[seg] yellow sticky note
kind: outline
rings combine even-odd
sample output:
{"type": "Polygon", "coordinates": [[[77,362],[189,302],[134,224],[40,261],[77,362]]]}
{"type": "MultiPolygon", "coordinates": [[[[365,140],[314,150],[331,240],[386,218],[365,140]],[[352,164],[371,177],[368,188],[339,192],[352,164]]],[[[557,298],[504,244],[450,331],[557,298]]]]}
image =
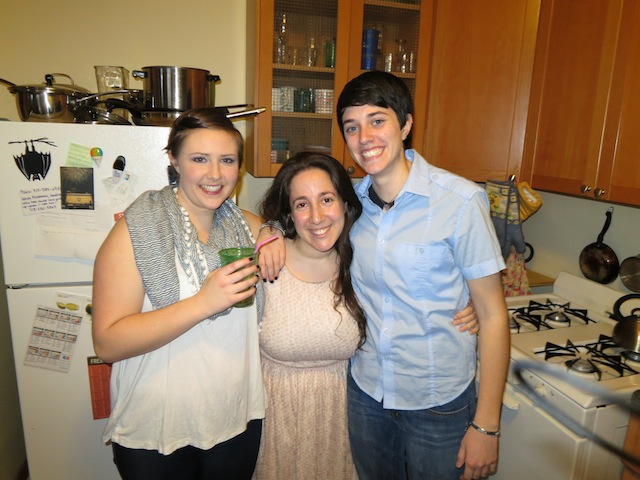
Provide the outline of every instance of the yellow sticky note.
{"type": "Polygon", "coordinates": [[[78,144],[70,143],[67,155],[66,166],[80,167],[84,167],[91,168],[92,166],[91,147],[84,146],[78,144]]]}

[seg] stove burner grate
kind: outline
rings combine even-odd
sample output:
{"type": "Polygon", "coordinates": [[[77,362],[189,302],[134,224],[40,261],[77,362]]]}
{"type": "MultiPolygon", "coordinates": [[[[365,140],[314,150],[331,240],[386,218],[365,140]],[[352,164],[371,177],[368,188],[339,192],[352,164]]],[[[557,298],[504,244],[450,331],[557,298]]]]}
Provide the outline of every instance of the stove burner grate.
{"type": "Polygon", "coordinates": [[[589,317],[586,309],[571,308],[570,303],[563,304],[555,302],[548,299],[543,303],[534,300],[530,300],[528,305],[519,307],[513,307],[509,309],[510,319],[510,329],[512,333],[519,333],[522,331],[538,331],[571,326],[572,322],[577,322],[580,324],[597,323],[589,317]]]}
{"type": "Polygon", "coordinates": [[[606,372],[608,377],[621,377],[640,373],[625,362],[625,352],[620,349],[612,342],[611,338],[605,335],[600,335],[599,341],[583,345],[576,345],[569,339],[564,347],[547,341],[545,348],[539,353],[544,354],[544,360],[554,362],[554,359],[565,359],[564,363],[568,370],[576,373],[593,375],[598,381],[602,380],[603,372],[606,372]],[[614,353],[606,353],[609,349],[614,353]]]}
{"type": "Polygon", "coordinates": [[[596,322],[588,317],[588,312],[586,309],[572,308],[569,302],[562,304],[547,299],[545,303],[541,303],[534,300],[531,300],[527,309],[529,313],[534,312],[543,312],[539,314],[544,317],[545,321],[550,321],[560,323],[566,323],[570,325],[572,320],[578,321],[582,324],[594,323],[596,322]]]}

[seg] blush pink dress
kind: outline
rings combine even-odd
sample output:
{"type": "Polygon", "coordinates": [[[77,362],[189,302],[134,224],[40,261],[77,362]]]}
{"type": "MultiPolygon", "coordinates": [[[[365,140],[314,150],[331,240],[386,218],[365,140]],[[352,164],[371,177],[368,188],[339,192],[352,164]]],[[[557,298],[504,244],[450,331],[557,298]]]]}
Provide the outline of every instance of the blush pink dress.
{"type": "Polygon", "coordinates": [[[313,283],[303,282],[284,267],[274,284],[266,283],[266,303],[260,333],[260,342],[264,380],[267,397],[267,407],[258,462],[254,478],[258,480],[309,480],[320,479],[343,480],[357,479],[351,456],[348,439],[346,392],[346,376],[348,360],[355,352],[359,340],[357,325],[344,308],[333,309],[334,295],[330,288],[330,282],[313,283]]]}

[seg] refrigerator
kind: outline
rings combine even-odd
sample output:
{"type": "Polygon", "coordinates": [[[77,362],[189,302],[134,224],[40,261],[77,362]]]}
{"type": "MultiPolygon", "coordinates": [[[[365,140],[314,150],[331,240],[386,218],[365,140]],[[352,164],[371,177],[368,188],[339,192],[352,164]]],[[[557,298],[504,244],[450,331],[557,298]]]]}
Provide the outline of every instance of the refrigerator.
{"type": "Polygon", "coordinates": [[[164,153],[169,127],[0,122],[0,240],[11,333],[30,480],[118,480],[119,476],[112,460],[111,448],[101,441],[109,410],[108,386],[110,367],[95,357],[91,336],[91,305],[93,260],[102,241],[128,204],[145,190],[160,188],[170,183],[168,156],[164,153]]]}

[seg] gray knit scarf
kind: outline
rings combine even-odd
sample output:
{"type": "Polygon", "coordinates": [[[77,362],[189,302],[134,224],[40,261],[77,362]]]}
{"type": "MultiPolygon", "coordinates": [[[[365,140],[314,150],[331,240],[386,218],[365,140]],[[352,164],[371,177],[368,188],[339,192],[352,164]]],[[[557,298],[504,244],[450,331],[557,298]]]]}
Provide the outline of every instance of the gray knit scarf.
{"type": "MultiPolygon", "coordinates": [[[[158,191],[148,191],[139,196],[125,211],[125,218],[133,246],[136,264],[142,278],[145,291],[155,310],[177,302],[180,298],[178,274],[175,259],[176,252],[182,265],[186,265],[189,249],[185,249],[185,238],[184,218],[172,187],[168,186],[158,191]]],[[[228,199],[216,210],[209,234],[207,245],[201,245],[210,272],[220,267],[218,251],[224,248],[242,246],[253,246],[254,242],[243,213],[232,200],[228,199]]],[[[258,281],[256,299],[258,311],[258,322],[261,318],[264,302],[263,286],[258,281]]],[[[196,229],[191,229],[190,236],[186,242],[198,242],[196,229]]],[[[209,317],[210,320],[229,313],[229,309],[209,317]]],[[[200,286],[204,279],[206,272],[198,271],[200,286]]],[[[199,265],[197,258],[192,258],[194,265],[199,265]]],[[[195,255],[194,247],[190,254],[195,255]]]]}

